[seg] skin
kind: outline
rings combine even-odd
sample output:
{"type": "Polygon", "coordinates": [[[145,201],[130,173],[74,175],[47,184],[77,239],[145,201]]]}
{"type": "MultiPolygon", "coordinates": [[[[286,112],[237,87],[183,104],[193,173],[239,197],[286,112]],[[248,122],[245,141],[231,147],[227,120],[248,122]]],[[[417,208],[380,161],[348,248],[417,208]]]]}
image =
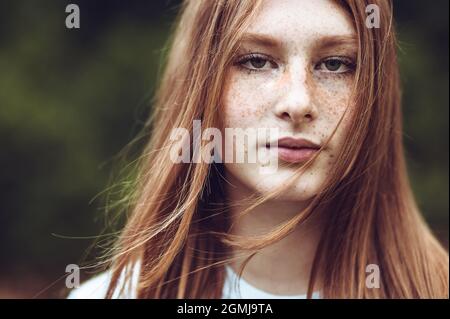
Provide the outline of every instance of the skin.
{"type": "MultiPolygon", "coordinates": [[[[354,71],[357,51],[356,34],[349,16],[334,2],[326,0],[265,0],[261,10],[244,35],[234,63],[228,70],[224,96],[223,126],[233,128],[278,128],[281,136],[305,138],[321,146],[331,134],[342,116],[342,121],[329,143],[300,178],[276,199],[267,201],[239,220],[231,230],[234,234],[248,236],[266,233],[280,223],[294,216],[311,201],[321,188],[328,175],[346,137],[352,112],[352,101],[351,96],[354,80],[354,71]],[[253,59],[248,60],[248,54],[254,54],[253,59]]],[[[256,287],[272,293],[287,295],[306,293],[311,264],[320,235],[321,220],[318,214],[280,241],[264,249],[249,262],[242,277],[256,287]]],[[[261,163],[225,163],[227,181],[226,186],[231,203],[231,215],[235,216],[246,207],[242,200],[255,193],[263,195],[284,185],[299,167],[300,163],[288,165],[280,161],[276,172],[266,175],[260,173],[261,163]]],[[[251,147],[265,145],[265,141],[258,140],[256,145],[247,145],[251,147]]],[[[241,263],[237,261],[231,265],[236,271],[241,263]]],[[[272,151],[269,156],[277,156],[272,151]]]]}

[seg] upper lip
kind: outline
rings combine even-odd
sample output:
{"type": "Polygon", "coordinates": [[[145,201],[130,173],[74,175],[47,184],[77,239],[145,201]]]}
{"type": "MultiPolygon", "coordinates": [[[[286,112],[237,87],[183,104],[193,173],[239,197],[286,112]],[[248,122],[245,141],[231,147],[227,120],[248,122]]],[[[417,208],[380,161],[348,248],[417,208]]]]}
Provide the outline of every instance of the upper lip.
{"type": "Polygon", "coordinates": [[[301,138],[285,137],[278,139],[278,147],[297,148],[310,148],[319,149],[320,147],[321,146],[309,140],[301,138]]]}

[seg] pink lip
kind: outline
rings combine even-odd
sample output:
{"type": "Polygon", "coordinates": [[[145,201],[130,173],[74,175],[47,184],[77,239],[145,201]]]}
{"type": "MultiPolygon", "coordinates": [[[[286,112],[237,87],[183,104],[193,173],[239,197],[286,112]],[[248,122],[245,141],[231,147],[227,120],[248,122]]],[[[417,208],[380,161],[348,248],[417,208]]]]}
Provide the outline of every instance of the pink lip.
{"type": "Polygon", "coordinates": [[[278,157],[285,162],[294,163],[304,162],[310,159],[318,150],[319,149],[311,148],[294,148],[282,147],[278,147],[278,157]]]}
{"type": "Polygon", "coordinates": [[[294,163],[304,162],[308,160],[319,150],[321,146],[306,139],[289,137],[285,137],[278,140],[278,145],[276,149],[279,158],[285,162],[294,163]]]}

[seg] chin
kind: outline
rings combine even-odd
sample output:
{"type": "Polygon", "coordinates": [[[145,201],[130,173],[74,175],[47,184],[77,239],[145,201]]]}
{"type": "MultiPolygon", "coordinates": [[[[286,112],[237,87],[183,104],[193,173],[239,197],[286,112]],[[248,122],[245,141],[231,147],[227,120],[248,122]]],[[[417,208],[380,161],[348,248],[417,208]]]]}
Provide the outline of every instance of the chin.
{"type": "MultiPolygon", "coordinates": [[[[283,187],[294,174],[294,170],[291,168],[279,168],[276,173],[265,175],[259,174],[259,170],[258,167],[237,167],[233,165],[228,170],[234,180],[246,186],[247,190],[251,193],[255,193],[264,196],[283,187]]],[[[304,201],[312,199],[319,191],[323,180],[322,175],[319,171],[308,169],[290,186],[279,195],[276,200],[283,201],[304,201]]]]}
{"type": "MultiPolygon", "coordinates": [[[[298,182],[289,187],[280,194],[275,200],[282,201],[306,201],[311,199],[317,194],[317,190],[311,182],[307,181],[298,182]]],[[[284,186],[285,183],[272,181],[271,182],[261,183],[255,185],[256,190],[259,194],[264,195],[268,194],[273,191],[277,190],[284,186]]]]}

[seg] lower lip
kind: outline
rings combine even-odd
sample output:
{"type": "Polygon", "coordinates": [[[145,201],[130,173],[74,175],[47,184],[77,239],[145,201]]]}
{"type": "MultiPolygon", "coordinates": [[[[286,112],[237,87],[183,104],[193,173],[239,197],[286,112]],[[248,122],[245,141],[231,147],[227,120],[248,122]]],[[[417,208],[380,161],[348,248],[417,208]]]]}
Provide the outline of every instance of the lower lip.
{"type": "Polygon", "coordinates": [[[310,159],[318,150],[319,149],[309,148],[301,148],[299,149],[283,147],[278,147],[277,150],[279,159],[283,160],[283,161],[291,163],[295,163],[304,162],[310,159]]]}

